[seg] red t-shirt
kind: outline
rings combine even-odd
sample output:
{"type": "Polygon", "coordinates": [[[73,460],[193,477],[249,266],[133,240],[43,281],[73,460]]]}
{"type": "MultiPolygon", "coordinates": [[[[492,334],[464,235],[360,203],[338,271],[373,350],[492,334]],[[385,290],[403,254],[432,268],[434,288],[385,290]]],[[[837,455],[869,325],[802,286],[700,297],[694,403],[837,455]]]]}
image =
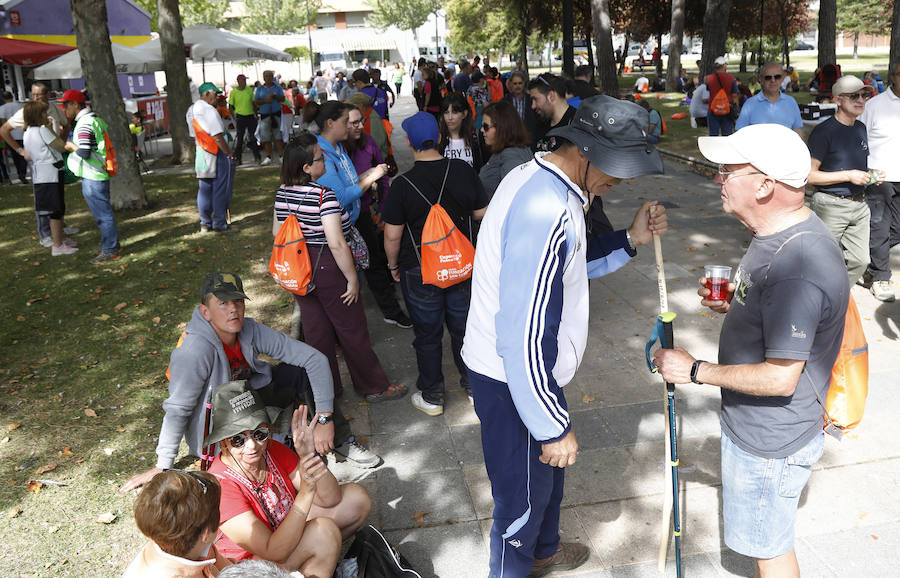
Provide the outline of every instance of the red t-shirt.
{"type": "MultiPolygon", "coordinates": [[[[275,530],[288,514],[296,495],[296,491],[290,479],[290,474],[298,465],[299,459],[295,452],[278,442],[270,439],[266,458],[269,473],[265,482],[259,485],[259,498],[256,490],[257,484],[246,479],[239,470],[234,470],[226,466],[218,456],[210,467],[209,472],[217,477],[221,487],[220,512],[220,524],[248,511],[252,511],[271,531],[275,530]],[[260,499],[265,501],[267,510],[275,522],[274,527],[260,503],[260,499]]],[[[227,558],[241,560],[251,558],[253,555],[237,545],[223,534],[216,543],[216,548],[227,558]]]]}
{"type": "Polygon", "coordinates": [[[249,380],[251,376],[252,371],[242,352],[239,340],[236,340],[235,346],[231,347],[223,343],[223,348],[229,363],[231,371],[231,381],[242,380],[249,380]]]}

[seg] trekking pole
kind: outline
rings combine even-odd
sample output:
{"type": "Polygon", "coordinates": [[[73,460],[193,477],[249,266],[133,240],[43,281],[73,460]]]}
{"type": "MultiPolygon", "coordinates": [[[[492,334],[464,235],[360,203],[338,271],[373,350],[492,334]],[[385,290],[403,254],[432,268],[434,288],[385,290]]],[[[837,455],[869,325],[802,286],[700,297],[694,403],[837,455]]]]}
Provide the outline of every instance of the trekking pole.
{"type": "MultiPolygon", "coordinates": [[[[666,424],[666,432],[669,438],[665,446],[665,455],[664,474],[666,487],[660,527],[660,543],[658,555],[658,571],[662,573],[665,569],[668,547],[668,536],[673,513],[674,513],[674,533],[677,577],[681,578],[680,520],[678,503],[677,458],[674,404],[674,384],[666,382],[664,415],[666,424]],[[668,491],[670,483],[672,488],[671,496],[668,491]]],[[[657,368],[651,363],[650,352],[651,348],[658,340],[662,348],[673,349],[673,336],[672,323],[676,317],[675,312],[668,312],[667,291],[660,236],[653,235],[657,273],[659,305],[660,312],[645,351],[647,364],[651,372],[657,372],[657,368]]]]}
{"type": "MultiPolygon", "coordinates": [[[[211,415],[213,388],[214,387],[210,386],[205,397],[205,418],[203,430],[204,441],[209,434],[212,426],[211,419],[211,415]]],[[[214,459],[214,445],[204,445],[201,450],[201,454],[200,458],[201,462],[200,467],[201,471],[207,471],[214,459]]]]}

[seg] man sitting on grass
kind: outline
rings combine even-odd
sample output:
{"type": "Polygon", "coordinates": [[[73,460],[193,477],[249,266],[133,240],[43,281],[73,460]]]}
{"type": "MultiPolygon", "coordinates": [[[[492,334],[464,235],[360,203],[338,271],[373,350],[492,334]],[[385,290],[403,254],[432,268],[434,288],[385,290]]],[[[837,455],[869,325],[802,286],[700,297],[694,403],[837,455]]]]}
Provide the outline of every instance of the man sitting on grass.
{"type": "Polygon", "coordinates": [[[205,404],[209,391],[229,381],[246,380],[263,396],[268,405],[284,407],[298,398],[310,404],[319,423],[315,433],[315,448],[322,455],[334,450],[338,458],[348,460],[357,467],[370,468],[380,464],[380,458],[356,441],[343,414],[334,403],[332,378],[327,358],[317,350],[244,316],[245,296],[240,278],[234,273],[217,272],[206,275],[201,290],[202,298],[171,356],[167,374],[170,380],[169,397],[163,404],[164,416],[156,451],[158,459],[155,467],[131,478],[120,491],[127,492],[148,482],[158,473],[173,466],[182,436],[186,439],[191,455],[202,456],[201,447],[207,433],[204,429],[205,404]],[[260,354],[282,361],[279,365],[273,366],[259,359],[260,354]]]}

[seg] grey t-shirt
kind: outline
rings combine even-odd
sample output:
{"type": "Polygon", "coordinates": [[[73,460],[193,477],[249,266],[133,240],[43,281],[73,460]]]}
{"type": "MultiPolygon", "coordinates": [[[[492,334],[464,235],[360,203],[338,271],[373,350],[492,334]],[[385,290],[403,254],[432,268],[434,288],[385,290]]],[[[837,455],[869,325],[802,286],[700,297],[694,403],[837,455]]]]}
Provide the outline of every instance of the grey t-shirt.
{"type": "Polygon", "coordinates": [[[806,360],[805,369],[792,396],[757,397],[722,388],[721,422],[724,434],[747,452],[766,458],[781,458],[791,455],[810,441],[823,425],[823,411],[807,378],[810,377],[824,399],[830,383],[830,374],[840,348],[849,291],[845,265],[836,241],[822,222],[814,213],[808,219],[774,235],[754,237],[738,268],[735,279],[737,287],[720,335],[719,364],[759,364],[768,358],[806,360]]]}

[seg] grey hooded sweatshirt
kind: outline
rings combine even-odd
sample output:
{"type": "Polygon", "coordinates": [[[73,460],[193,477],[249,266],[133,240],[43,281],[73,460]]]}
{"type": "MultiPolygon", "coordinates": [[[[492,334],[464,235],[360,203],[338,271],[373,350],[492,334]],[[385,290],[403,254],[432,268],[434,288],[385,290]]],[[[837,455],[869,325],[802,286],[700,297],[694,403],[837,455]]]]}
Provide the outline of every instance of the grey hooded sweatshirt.
{"type": "MultiPolygon", "coordinates": [[[[191,454],[199,457],[204,436],[203,429],[205,418],[204,404],[207,390],[221,385],[231,380],[231,370],[221,341],[210,324],[201,314],[198,307],[194,311],[191,319],[170,358],[169,371],[170,376],[169,397],[163,402],[164,416],[156,452],[158,456],[157,468],[171,468],[178,453],[180,442],[184,435],[191,454]]],[[[306,369],[318,412],[333,412],[333,382],[327,358],[317,350],[255,321],[245,317],[242,329],[238,336],[243,354],[253,373],[250,379],[251,386],[257,390],[271,383],[271,366],[257,357],[264,354],[276,360],[306,369]]]]}

